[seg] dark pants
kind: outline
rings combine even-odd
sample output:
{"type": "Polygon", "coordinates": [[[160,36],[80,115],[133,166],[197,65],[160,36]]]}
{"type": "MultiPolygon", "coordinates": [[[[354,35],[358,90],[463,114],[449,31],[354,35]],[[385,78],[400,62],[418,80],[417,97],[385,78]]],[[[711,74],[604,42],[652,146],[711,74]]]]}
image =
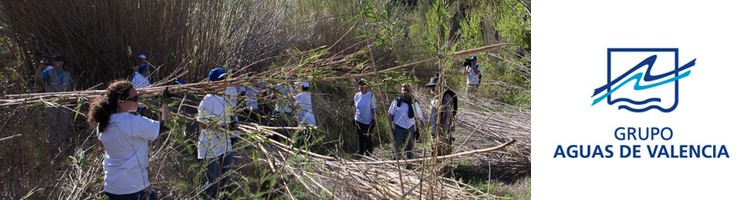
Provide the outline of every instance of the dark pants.
{"type": "Polygon", "coordinates": [[[372,136],[371,132],[373,128],[373,123],[368,124],[364,124],[355,120],[355,124],[359,138],[359,148],[357,153],[361,155],[371,155],[373,148],[372,136]]]}
{"type": "Polygon", "coordinates": [[[229,152],[215,158],[211,158],[207,167],[206,173],[207,181],[202,188],[207,196],[214,198],[218,198],[220,191],[227,187],[231,180],[228,173],[234,160],[233,156],[233,152],[229,152]]]}
{"type": "Polygon", "coordinates": [[[416,130],[415,125],[412,125],[409,129],[405,129],[400,127],[396,125],[393,132],[394,142],[392,146],[394,155],[393,158],[395,160],[399,159],[404,156],[402,152],[406,152],[406,158],[411,159],[414,157],[412,152],[414,144],[414,133],[416,130]]]}
{"type": "Polygon", "coordinates": [[[149,187],[147,187],[147,188],[141,191],[135,193],[122,195],[118,195],[105,192],[105,193],[108,197],[111,200],[156,200],[157,198],[156,193],[149,187]]]}

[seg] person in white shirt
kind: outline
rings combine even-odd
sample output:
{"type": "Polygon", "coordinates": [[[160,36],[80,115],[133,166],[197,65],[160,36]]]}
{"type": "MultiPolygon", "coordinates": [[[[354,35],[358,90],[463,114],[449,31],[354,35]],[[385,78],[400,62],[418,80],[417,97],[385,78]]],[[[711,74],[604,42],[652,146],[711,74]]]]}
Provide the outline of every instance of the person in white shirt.
{"type": "MultiPolygon", "coordinates": [[[[393,127],[393,134],[394,142],[392,147],[394,155],[392,159],[397,160],[403,157],[402,152],[405,151],[407,159],[412,159],[413,155],[412,151],[414,144],[414,134],[418,125],[421,127],[421,124],[416,124],[425,122],[418,102],[414,99],[410,85],[405,83],[401,88],[401,95],[395,100],[391,104],[388,110],[388,119],[389,127],[393,127]]],[[[410,169],[412,166],[407,164],[405,168],[410,169]]]]}
{"type": "MultiPolygon", "coordinates": [[[[140,102],[138,93],[134,86],[128,81],[117,81],[108,86],[107,90],[93,101],[88,112],[88,123],[92,128],[96,128],[98,139],[102,142],[104,149],[103,169],[104,173],[104,192],[111,199],[156,199],[156,195],[150,187],[147,170],[148,164],[148,142],[155,140],[160,132],[166,130],[162,123],[140,116],[130,114],[140,102]]],[[[167,103],[163,102],[162,107],[161,121],[169,120],[170,115],[167,103]]],[[[168,89],[163,93],[168,97],[168,89]]]]}
{"type": "Polygon", "coordinates": [[[477,64],[477,60],[476,56],[472,56],[472,57],[466,59],[466,62],[464,63],[465,69],[467,73],[467,93],[474,93],[478,87],[481,81],[481,67],[477,64]]]}
{"type": "Polygon", "coordinates": [[[356,93],[354,97],[354,123],[359,139],[359,143],[358,154],[363,155],[370,155],[373,150],[372,136],[371,133],[375,123],[375,109],[377,106],[375,97],[373,93],[367,90],[367,85],[366,80],[362,79],[358,81],[358,86],[359,92],[356,93]]]}
{"type": "MultiPolygon", "coordinates": [[[[131,82],[137,89],[151,86],[151,82],[149,80],[150,73],[154,71],[154,68],[149,65],[146,61],[146,57],[144,54],[140,54],[138,58],[138,62],[139,64],[136,68],[136,70],[133,75],[131,82]]],[[[146,112],[146,107],[141,105],[140,104],[137,108],[136,112],[142,116],[144,116],[146,112]]]]}
{"type": "Polygon", "coordinates": [[[139,55],[138,60],[139,65],[137,66],[134,74],[131,81],[133,85],[137,88],[142,88],[150,86],[151,84],[148,78],[150,75],[150,73],[154,71],[153,67],[149,66],[149,65],[146,61],[146,55],[143,54],[139,55]]]}
{"type": "MultiPolygon", "coordinates": [[[[214,94],[207,94],[199,104],[197,121],[201,122],[201,132],[198,143],[198,159],[208,162],[206,173],[207,181],[202,187],[206,195],[213,198],[218,198],[221,190],[225,189],[231,180],[227,175],[234,161],[232,148],[230,139],[232,134],[231,129],[236,129],[236,122],[234,119],[234,106],[229,98],[214,94]]],[[[214,68],[209,73],[208,80],[212,82],[220,80],[220,77],[226,76],[226,72],[221,68],[214,68]]]]}
{"type": "Polygon", "coordinates": [[[311,133],[309,129],[311,127],[315,127],[316,125],[315,117],[313,113],[312,102],[311,96],[309,92],[309,82],[301,82],[297,84],[301,86],[301,92],[294,97],[295,101],[294,106],[297,112],[297,119],[298,127],[306,128],[300,131],[301,135],[299,137],[301,145],[311,142],[311,133]]]}
{"type": "Polygon", "coordinates": [[[132,84],[137,88],[143,88],[147,87],[151,85],[150,81],[146,78],[148,75],[148,67],[144,65],[140,65],[134,74],[132,80],[132,84]]]}

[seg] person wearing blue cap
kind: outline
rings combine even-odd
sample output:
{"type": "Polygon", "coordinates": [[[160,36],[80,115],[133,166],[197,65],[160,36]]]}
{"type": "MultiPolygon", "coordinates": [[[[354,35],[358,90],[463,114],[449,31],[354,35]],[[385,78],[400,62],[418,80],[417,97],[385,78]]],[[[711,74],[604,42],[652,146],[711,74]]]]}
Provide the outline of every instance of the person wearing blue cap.
{"type": "Polygon", "coordinates": [[[476,55],[466,59],[464,63],[465,69],[467,73],[467,93],[474,93],[478,87],[481,81],[481,68],[477,63],[477,59],[476,55]]]}
{"type": "Polygon", "coordinates": [[[138,63],[139,63],[131,80],[131,83],[137,88],[142,88],[150,86],[151,84],[148,78],[151,75],[149,74],[155,70],[155,69],[146,62],[146,57],[144,54],[140,54],[138,58],[138,63]]]}
{"type": "MultiPolygon", "coordinates": [[[[207,94],[199,104],[197,120],[202,123],[200,128],[202,128],[198,143],[198,159],[208,162],[206,173],[207,181],[202,187],[206,195],[213,198],[218,198],[221,190],[224,190],[231,180],[227,175],[234,161],[231,143],[232,130],[236,130],[237,126],[234,116],[234,107],[228,99],[223,96],[215,94],[207,94]]],[[[222,80],[228,75],[223,68],[213,68],[208,75],[208,81],[213,82],[222,80]]]]}
{"type": "MultiPolygon", "coordinates": [[[[150,75],[150,73],[154,71],[153,67],[149,66],[146,60],[146,56],[143,54],[139,54],[138,61],[139,65],[137,66],[135,71],[131,79],[131,83],[133,84],[135,88],[141,88],[150,87],[151,83],[148,78],[150,75]]],[[[142,105],[138,105],[136,111],[136,112],[142,116],[146,115],[146,107],[142,105]]]]}

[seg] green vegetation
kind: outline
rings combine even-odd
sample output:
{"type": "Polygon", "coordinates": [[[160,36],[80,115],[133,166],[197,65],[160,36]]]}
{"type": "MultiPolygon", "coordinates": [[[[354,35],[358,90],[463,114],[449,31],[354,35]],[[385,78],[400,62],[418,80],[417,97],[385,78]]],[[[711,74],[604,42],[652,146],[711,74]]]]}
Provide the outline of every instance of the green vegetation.
{"type": "MultiPolygon", "coordinates": [[[[324,79],[374,73],[364,77],[370,81],[378,102],[374,141],[376,157],[389,159],[391,135],[386,118],[389,102],[396,97],[400,83],[411,82],[421,94],[429,94],[421,86],[438,72],[451,89],[464,92],[466,77],[462,64],[465,57],[476,55],[483,70],[482,85],[474,96],[508,104],[528,111],[530,107],[531,55],[531,22],[530,1],[484,0],[441,0],[421,1],[399,0],[285,0],[171,1],[159,0],[105,1],[87,0],[53,1],[32,0],[28,1],[0,0],[0,34],[3,46],[0,57],[5,65],[0,71],[0,96],[7,94],[40,92],[40,84],[30,81],[36,67],[32,65],[39,56],[60,53],[67,56],[66,64],[77,79],[76,89],[103,88],[110,80],[127,78],[132,72],[136,56],[144,52],[158,69],[152,80],[158,84],[166,84],[177,78],[191,82],[202,82],[209,69],[219,66],[244,72],[263,73],[264,79],[277,80],[287,76],[313,81],[313,101],[320,137],[314,145],[322,154],[350,158],[358,145],[352,124],[352,98],[356,91],[356,78],[324,79]],[[511,43],[498,49],[455,56],[457,52],[499,43],[511,43]],[[398,70],[380,72],[389,68],[415,62],[421,63],[398,70]]],[[[45,148],[43,110],[40,104],[30,107],[0,108],[0,138],[17,134],[23,136],[0,142],[0,176],[5,184],[0,185],[0,197],[42,199],[103,199],[102,147],[93,131],[85,125],[83,116],[74,120],[71,147],[65,151],[45,148]]],[[[176,118],[170,124],[172,130],[151,143],[149,172],[152,185],[159,195],[168,199],[198,199],[206,165],[195,158],[197,135],[190,120],[176,118]]],[[[237,146],[235,184],[230,195],[236,198],[261,199],[272,198],[291,199],[290,194],[298,199],[368,198],[364,195],[345,191],[309,193],[305,184],[289,174],[289,169],[269,167],[268,155],[256,147],[263,143],[245,134],[245,140],[237,146]],[[352,195],[339,197],[343,193],[352,195]]],[[[467,181],[471,185],[487,193],[514,199],[530,199],[530,175],[514,182],[504,182],[479,178],[467,181]]],[[[307,163],[303,157],[290,157],[285,163],[309,171],[319,166],[307,163]]],[[[81,98],[71,109],[85,111],[89,105],[81,98]]],[[[486,109],[461,103],[461,109],[486,109]]],[[[459,166],[473,165],[471,161],[459,161],[459,166]]],[[[188,95],[190,100],[200,99],[195,95],[188,95]]],[[[426,116],[427,104],[421,101],[426,116]]]]}

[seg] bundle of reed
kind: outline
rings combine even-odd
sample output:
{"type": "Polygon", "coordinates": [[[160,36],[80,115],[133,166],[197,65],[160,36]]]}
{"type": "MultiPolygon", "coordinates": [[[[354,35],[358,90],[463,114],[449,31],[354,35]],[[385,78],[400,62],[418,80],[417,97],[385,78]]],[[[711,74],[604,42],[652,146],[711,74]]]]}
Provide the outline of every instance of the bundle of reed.
{"type": "MultiPolygon", "coordinates": [[[[272,83],[289,83],[295,81],[332,81],[348,79],[358,77],[375,75],[375,72],[354,74],[350,72],[359,65],[352,57],[364,53],[360,51],[350,54],[323,58],[326,47],[321,47],[316,49],[297,53],[297,62],[278,69],[264,71],[257,73],[251,78],[246,77],[245,70],[255,63],[246,66],[240,69],[227,80],[214,82],[202,82],[179,85],[163,86],[180,76],[172,74],[165,79],[170,81],[160,81],[152,87],[138,89],[140,95],[145,98],[157,96],[167,87],[174,94],[204,94],[222,92],[228,85],[253,85],[260,79],[272,83]]],[[[40,102],[44,102],[49,105],[66,104],[92,99],[101,94],[104,90],[86,90],[80,91],[21,94],[9,94],[0,99],[0,107],[26,105],[35,105],[40,102]]],[[[507,45],[507,43],[501,43],[453,53],[457,56],[461,56],[483,51],[487,51],[507,45]]],[[[409,64],[391,67],[380,72],[396,70],[426,62],[438,57],[420,60],[409,64]]]]}
{"type": "Polygon", "coordinates": [[[463,101],[467,106],[480,108],[478,109],[464,109],[459,111],[456,122],[458,127],[465,133],[469,134],[465,139],[458,141],[457,147],[453,150],[460,152],[465,149],[484,148],[494,144],[485,141],[502,141],[513,140],[517,142],[508,148],[504,152],[495,154],[486,154],[470,157],[469,158],[479,163],[502,168],[508,176],[514,179],[531,172],[531,135],[530,112],[513,106],[505,105],[499,102],[488,99],[468,98],[463,101]]]}
{"type": "MultiPolygon", "coordinates": [[[[322,195],[335,199],[355,195],[375,199],[397,199],[401,198],[414,199],[419,198],[462,199],[482,199],[499,197],[484,192],[460,181],[443,177],[442,166],[446,165],[445,160],[482,154],[502,150],[516,141],[511,141],[485,149],[476,149],[450,155],[403,160],[392,160],[382,157],[365,157],[365,161],[357,161],[341,157],[321,155],[304,148],[296,147],[291,144],[290,139],[276,131],[281,127],[272,127],[262,126],[255,123],[240,123],[238,127],[239,131],[248,136],[240,138],[242,142],[262,151],[265,155],[266,162],[274,173],[285,173],[289,178],[303,185],[306,190],[319,198],[326,198],[322,195]],[[414,164],[416,170],[406,170],[400,166],[408,163],[414,164]],[[293,157],[297,160],[305,160],[301,163],[288,162],[293,157]],[[278,137],[280,141],[269,139],[273,136],[278,137]]],[[[174,113],[174,115],[190,120],[196,120],[192,117],[174,113]]],[[[290,129],[302,129],[297,127],[283,127],[290,129]]]]}
{"type": "MultiPolygon", "coordinates": [[[[443,177],[443,173],[439,170],[444,164],[443,160],[497,151],[509,146],[513,141],[490,148],[471,151],[433,158],[424,158],[405,160],[386,160],[381,157],[367,157],[368,161],[355,161],[348,159],[319,155],[305,150],[284,145],[274,141],[271,146],[265,145],[257,146],[266,152],[269,165],[276,171],[282,171],[288,173],[289,177],[301,184],[311,193],[321,198],[325,195],[331,198],[357,196],[354,198],[385,199],[435,199],[477,199],[498,198],[498,197],[484,192],[460,181],[443,177]],[[290,157],[301,157],[306,161],[303,163],[289,163],[290,157]],[[415,163],[415,170],[407,170],[401,167],[406,163],[415,163]]],[[[272,141],[266,138],[254,137],[259,140],[272,141]]],[[[263,132],[270,132],[268,129],[263,132]]]]}
{"type": "MultiPolygon", "coordinates": [[[[58,105],[62,105],[76,103],[82,100],[92,100],[98,96],[102,95],[105,90],[85,90],[83,91],[55,92],[43,93],[13,94],[4,95],[0,102],[0,107],[37,105],[39,103],[44,103],[51,106],[58,105]]],[[[142,98],[148,98],[157,97],[163,94],[165,90],[168,90],[169,94],[176,95],[190,94],[201,95],[212,93],[223,93],[229,85],[249,85],[257,81],[258,79],[241,76],[220,81],[191,83],[176,85],[155,86],[136,89],[142,98]]],[[[272,79],[268,83],[275,83],[272,79]]]]}
{"type": "MultiPolygon", "coordinates": [[[[453,154],[459,153],[473,149],[480,149],[487,148],[500,144],[504,141],[516,141],[502,152],[493,154],[484,154],[462,158],[476,164],[486,165],[501,168],[513,179],[518,178],[531,173],[531,118],[530,109],[506,104],[495,100],[477,97],[460,91],[458,95],[460,105],[455,120],[456,131],[453,135],[457,138],[453,143],[453,154]]],[[[422,92],[413,93],[419,102],[430,102],[427,95],[422,92]]],[[[422,109],[427,118],[429,118],[429,103],[421,103],[422,109]]]]}

